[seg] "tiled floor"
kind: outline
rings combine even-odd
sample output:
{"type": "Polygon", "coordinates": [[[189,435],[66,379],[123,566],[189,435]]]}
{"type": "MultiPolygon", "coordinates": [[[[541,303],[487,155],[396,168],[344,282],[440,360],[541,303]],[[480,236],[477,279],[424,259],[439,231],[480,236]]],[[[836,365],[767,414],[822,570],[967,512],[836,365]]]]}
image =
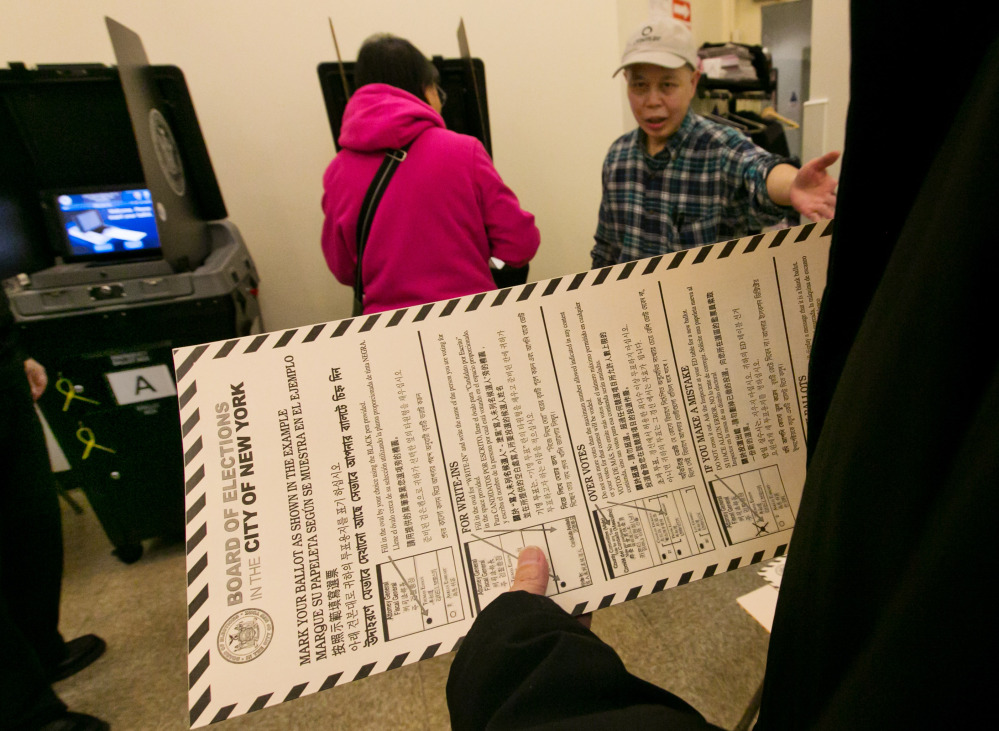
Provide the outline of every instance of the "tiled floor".
{"type": "MultiPolygon", "coordinates": [[[[143,558],[127,566],[110,554],[111,546],[82,494],[73,490],[72,495],[86,511],[78,516],[64,505],[63,520],[66,553],[61,628],[67,639],[89,631],[103,636],[109,651],[91,667],[56,685],[56,691],[72,709],[98,715],[120,730],[188,729],[186,594],[183,544],[147,540],[143,558]]],[[[596,612],[591,628],[617,649],[629,670],[678,694],[699,709],[710,721],[728,729],[735,726],[762,678],[769,634],[736,603],[736,598],[764,584],[756,567],[749,567],[596,612]]],[[[217,724],[217,729],[447,729],[449,725],[444,690],[452,656],[441,656],[217,724]]]]}

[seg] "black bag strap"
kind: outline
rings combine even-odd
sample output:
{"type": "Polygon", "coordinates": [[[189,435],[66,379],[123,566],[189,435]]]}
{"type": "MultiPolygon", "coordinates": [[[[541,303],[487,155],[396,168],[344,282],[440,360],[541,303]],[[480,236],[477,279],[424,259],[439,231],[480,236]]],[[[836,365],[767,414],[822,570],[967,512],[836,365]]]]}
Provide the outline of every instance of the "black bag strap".
{"type": "Polygon", "coordinates": [[[357,258],[354,289],[356,302],[363,302],[362,260],[371,224],[378,205],[390,180],[399,164],[406,159],[410,144],[400,149],[392,149],[388,150],[365,195],[360,210],[356,228],[357,246],[357,258]]]}

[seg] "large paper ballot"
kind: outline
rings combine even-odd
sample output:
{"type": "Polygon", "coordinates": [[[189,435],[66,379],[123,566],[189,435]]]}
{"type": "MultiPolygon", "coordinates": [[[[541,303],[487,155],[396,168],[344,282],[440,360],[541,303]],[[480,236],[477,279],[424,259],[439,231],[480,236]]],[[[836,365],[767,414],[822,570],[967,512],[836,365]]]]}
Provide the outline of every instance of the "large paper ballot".
{"type": "Polygon", "coordinates": [[[537,544],[549,555],[551,599],[574,614],[590,611],[783,554],[791,536],[805,472],[808,355],[826,273],[831,222],[823,222],[536,283],[412,308],[176,350],[175,360],[186,467],[191,726],[205,725],[454,650],[479,612],[510,585],[520,548],[537,544]]]}

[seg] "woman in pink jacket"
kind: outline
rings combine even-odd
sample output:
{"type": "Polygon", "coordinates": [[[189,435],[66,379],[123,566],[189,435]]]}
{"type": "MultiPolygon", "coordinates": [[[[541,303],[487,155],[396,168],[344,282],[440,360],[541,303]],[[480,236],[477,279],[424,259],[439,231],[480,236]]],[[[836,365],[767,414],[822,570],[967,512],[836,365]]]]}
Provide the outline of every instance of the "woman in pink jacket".
{"type": "Polygon", "coordinates": [[[341,149],[324,174],[322,250],[337,281],[353,287],[355,277],[358,218],[362,201],[388,149],[411,146],[389,182],[372,221],[363,256],[363,309],[365,314],[461,296],[496,288],[488,264],[493,256],[514,267],[523,266],[535,255],[540,239],[533,215],[521,209],[516,197],[500,178],[482,144],[476,138],[447,130],[440,114],[442,103],[432,64],[409,41],[386,35],[369,38],[360,49],[354,73],[357,89],[346,105],[339,142],[341,149]]]}

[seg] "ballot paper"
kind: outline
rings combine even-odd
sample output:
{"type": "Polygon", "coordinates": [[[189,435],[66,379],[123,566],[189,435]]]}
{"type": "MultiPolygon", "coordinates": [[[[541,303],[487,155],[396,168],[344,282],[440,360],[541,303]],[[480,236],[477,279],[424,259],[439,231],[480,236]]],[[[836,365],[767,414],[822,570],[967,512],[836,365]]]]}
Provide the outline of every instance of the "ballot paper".
{"type": "Polygon", "coordinates": [[[510,585],[520,548],[537,544],[550,559],[549,597],[573,614],[587,612],[785,554],[794,524],[805,473],[808,355],[825,279],[832,223],[826,221],[525,285],[394,311],[179,349],[174,352],[186,471],[190,721],[196,728],[455,650],[479,612],[510,585]]]}

